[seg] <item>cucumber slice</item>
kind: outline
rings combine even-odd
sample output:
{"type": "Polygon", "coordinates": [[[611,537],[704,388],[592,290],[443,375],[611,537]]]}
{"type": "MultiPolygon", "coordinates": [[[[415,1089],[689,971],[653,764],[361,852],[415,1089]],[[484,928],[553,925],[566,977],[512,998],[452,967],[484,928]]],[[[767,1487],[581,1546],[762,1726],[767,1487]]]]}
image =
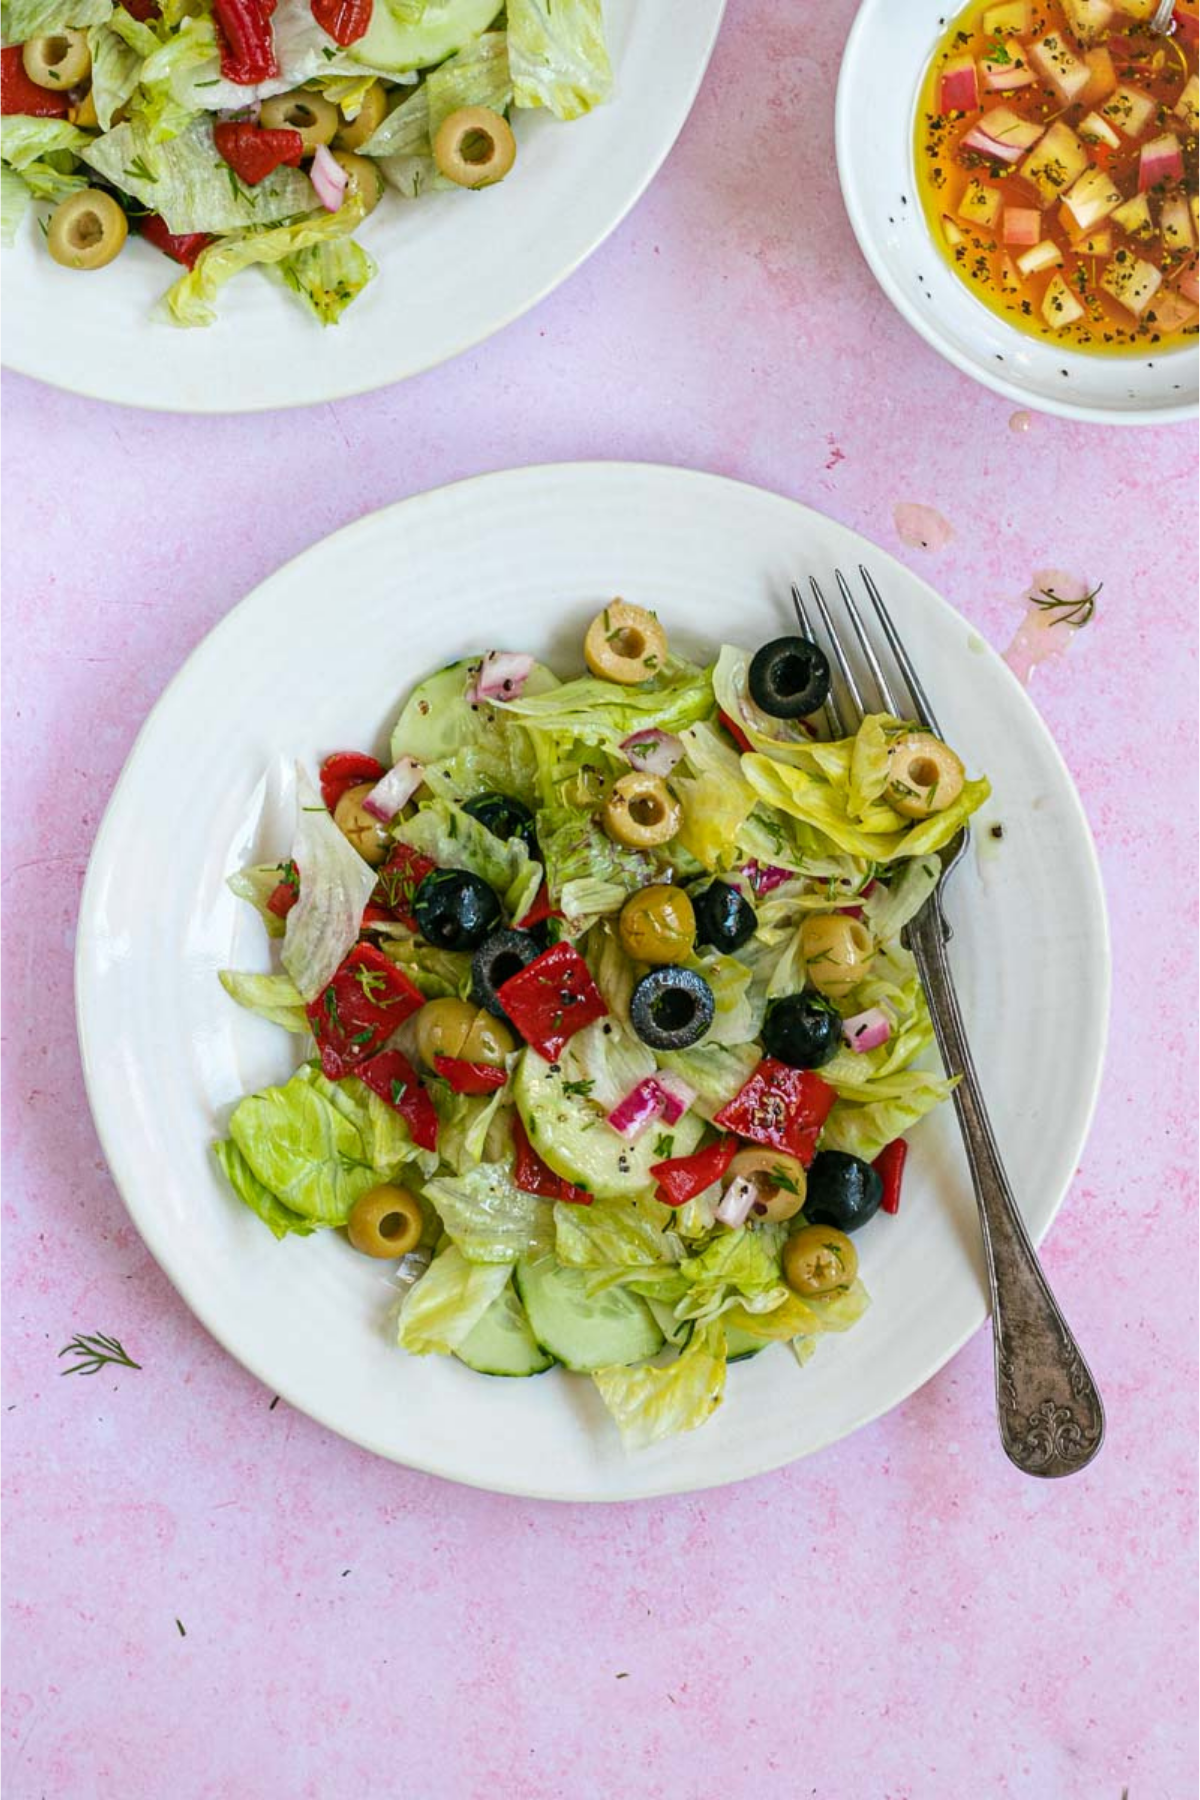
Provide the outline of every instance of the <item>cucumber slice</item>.
{"type": "Polygon", "coordinates": [[[614,1287],[591,1296],[586,1292],[587,1272],[559,1264],[553,1256],[519,1261],[516,1271],[516,1286],[534,1335],[543,1348],[574,1372],[588,1373],[600,1368],[639,1362],[658,1353],[664,1338],[643,1299],[614,1287]]]}
{"type": "Polygon", "coordinates": [[[397,73],[430,67],[461,50],[488,28],[502,9],[502,0],[428,0],[419,21],[405,24],[396,18],[384,0],[377,0],[367,33],[349,48],[348,55],[364,64],[397,73]]]}
{"type": "Polygon", "coordinates": [[[555,1358],[542,1348],[534,1336],[520,1301],[511,1281],[492,1303],[455,1353],[466,1366],[481,1374],[503,1377],[526,1377],[542,1373],[554,1365],[555,1358]]]}
{"type": "Polygon", "coordinates": [[[725,1328],[727,1352],[727,1362],[732,1363],[751,1359],[769,1346],[770,1340],[757,1337],[738,1327],[726,1324],[725,1328]]]}
{"type": "MultiPolygon", "coordinates": [[[[424,764],[441,761],[465,745],[481,741],[499,725],[502,730],[518,729],[511,720],[489,706],[474,706],[466,698],[471,665],[478,666],[480,655],[455,661],[420,683],[411,693],[393,729],[390,748],[394,761],[406,753],[424,764]]],[[[536,663],[522,690],[531,696],[546,692],[560,685],[555,674],[543,665],[536,663]]]]}
{"type": "MultiPolygon", "coordinates": [[[[602,1111],[585,1098],[565,1091],[562,1072],[528,1048],[519,1060],[512,1093],[531,1145],[552,1171],[601,1198],[633,1198],[655,1187],[650,1165],[662,1159],[654,1147],[661,1133],[651,1128],[634,1144],[628,1143],[610,1128],[602,1111]]],[[[704,1129],[704,1121],[691,1111],[669,1129],[673,1157],[685,1155],[694,1149],[704,1129]]]]}

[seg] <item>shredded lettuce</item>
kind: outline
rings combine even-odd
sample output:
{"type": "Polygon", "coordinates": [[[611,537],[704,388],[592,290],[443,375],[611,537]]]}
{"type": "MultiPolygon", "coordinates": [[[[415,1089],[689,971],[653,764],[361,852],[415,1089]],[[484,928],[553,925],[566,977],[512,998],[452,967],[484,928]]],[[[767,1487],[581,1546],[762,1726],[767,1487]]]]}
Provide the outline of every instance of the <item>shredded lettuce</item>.
{"type": "Polygon", "coordinates": [[[336,325],[346,309],[377,274],[377,265],[353,238],[342,238],[310,245],[287,256],[277,263],[264,265],[266,272],[286,286],[323,325],[336,325]]]}
{"type": "MultiPolygon", "coordinates": [[[[200,118],[166,142],[155,141],[153,128],[130,120],[87,142],[79,154],[105,179],[163,218],[170,232],[177,234],[237,232],[251,226],[265,226],[312,209],[316,200],[309,177],[298,169],[280,168],[253,187],[244,186],[216,151],[209,122],[200,118]]],[[[204,287],[200,264],[240,251],[245,243],[269,245],[281,234],[263,231],[257,238],[227,240],[208,249],[179,287],[204,287]]],[[[325,219],[343,222],[346,206],[325,219]]],[[[342,232],[327,231],[324,235],[347,235],[354,227],[343,224],[342,232]]],[[[302,241],[284,246],[280,253],[304,246],[302,241]]],[[[279,260],[265,255],[244,260],[279,260]]]]}
{"type": "Polygon", "coordinates": [[[143,54],[128,44],[123,35],[106,23],[92,27],[87,34],[92,63],[91,76],[91,95],[101,130],[106,132],[112,127],[114,114],[130,100],[138,85],[143,61],[143,54]]]}
{"type": "Polygon", "coordinates": [[[785,1300],[771,1310],[751,1310],[738,1304],[730,1308],[722,1315],[724,1325],[768,1342],[790,1340],[848,1330],[863,1314],[871,1302],[861,1278],[856,1278],[852,1284],[821,1296],[801,1296],[788,1290],[785,1300]]]}
{"type": "Polygon", "coordinates": [[[288,975],[242,973],[222,969],[218,975],[223,988],[239,1005],[290,1032],[308,1035],[310,1028],[303,999],[288,975]]]}
{"type": "Polygon", "coordinates": [[[520,698],[505,703],[501,710],[522,720],[530,731],[551,733],[620,756],[619,744],[636,731],[651,728],[676,733],[713,713],[713,697],[709,671],[672,657],[653,681],[632,688],[590,676],[579,677],[543,694],[531,693],[528,685],[520,698]]]}
{"type": "Polygon", "coordinates": [[[507,11],[509,50],[516,104],[525,108],[547,106],[560,120],[576,119],[610,97],[612,72],[605,39],[601,0],[509,0],[507,11]]]}
{"type": "Polygon", "coordinates": [[[684,809],[679,839],[706,870],[727,871],[741,860],[738,837],[757,802],[757,794],[743,777],[739,755],[724,743],[715,727],[703,721],[687,728],[681,735],[685,751],[685,763],[672,775],[672,789],[684,809]]]}
{"type": "Polygon", "coordinates": [[[260,916],[270,937],[283,937],[285,929],[285,920],[269,910],[267,902],[281,881],[281,864],[276,863],[265,865],[252,865],[236,871],[227,878],[226,884],[237,897],[248,901],[260,916]]]}
{"type": "MultiPolygon", "coordinates": [[[[393,729],[390,752],[394,762],[407,753],[423,764],[427,789],[442,799],[457,803],[487,791],[498,791],[532,806],[537,802],[537,768],[534,749],[520,723],[492,705],[472,703],[467,697],[479,672],[479,656],[454,662],[419,684],[410,695],[393,729]]],[[[536,663],[523,690],[527,696],[547,693],[558,686],[557,678],[545,667],[536,663]]]]}
{"type": "Polygon", "coordinates": [[[454,1353],[509,1282],[509,1262],[470,1262],[453,1243],[441,1251],[423,1277],[412,1287],[405,1299],[400,1314],[398,1341],[402,1348],[416,1355],[454,1353]]]}
{"type": "Polygon", "coordinates": [[[910,821],[880,801],[868,807],[861,821],[852,818],[848,809],[849,773],[839,780],[830,780],[826,774],[780,763],[777,759],[756,753],[742,757],[742,769],[760,798],[815,829],[834,848],[875,863],[887,863],[899,857],[918,857],[944,846],[991,793],[986,778],[966,782],[959,797],[949,807],[922,820],[910,821]]]}
{"type": "Polygon", "coordinates": [[[514,1185],[510,1166],[488,1162],[466,1170],[454,1178],[440,1177],[427,1183],[422,1193],[435,1206],[447,1234],[469,1263],[514,1263],[518,1257],[531,1253],[542,1254],[552,1248],[554,1210],[548,1202],[525,1194],[514,1185]]]}
{"type": "Polygon", "coordinates": [[[257,1177],[233,1140],[221,1140],[212,1145],[214,1157],[237,1196],[263,1220],[277,1240],[289,1235],[308,1236],[317,1228],[313,1222],[283,1204],[257,1177]]]}
{"type": "Polygon", "coordinates": [[[113,0],[2,0],[0,7],[0,36],[5,46],[22,44],[29,39],[57,33],[67,29],[81,29],[104,22],[113,13],[113,0]]]}
{"type": "Polygon", "coordinates": [[[297,829],[291,854],[300,872],[300,896],[286,917],[282,962],[305,1001],[314,1001],[330,980],[358,938],[362,916],[376,882],[376,872],[360,856],[334,822],[302,767],[297,767],[297,829]]]}
{"type": "Polygon", "coordinates": [[[442,867],[466,869],[484,880],[499,894],[510,917],[519,918],[532,906],[542,882],[542,866],[531,858],[525,844],[519,839],[502,840],[452,802],[436,799],[424,804],[414,815],[394,828],[395,839],[425,854],[442,867]]]}
{"type": "Polygon", "coordinates": [[[626,1449],[641,1449],[670,1436],[702,1426],[723,1402],[726,1366],[725,1332],[719,1320],[697,1326],[683,1351],[664,1366],[613,1367],[596,1371],[592,1380],[618,1426],[626,1449]]]}
{"type": "Polygon", "coordinates": [[[506,34],[502,31],[483,34],[463,50],[431,72],[424,83],[428,109],[427,135],[432,142],[446,117],[460,108],[483,106],[503,115],[512,103],[513,91],[506,34]]]}
{"type": "Polygon", "coordinates": [[[202,252],[191,271],[179,279],[163,298],[168,314],[180,326],[207,326],[215,320],[215,298],[227,281],[250,265],[275,263],[311,245],[350,236],[363,217],[362,203],[351,195],[337,212],[322,214],[249,234],[220,239],[202,252]]]}
{"type": "Polygon", "coordinates": [[[628,1201],[596,1199],[590,1207],[558,1202],[554,1207],[555,1248],[560,1264],[623,1275],[634,1268],[664,1265],[674,1268],[682,1250],[673,1228],[676,1222],[672,1211],[647,1194],[628,1201]]]}
{"type": "Polygon", "coordinates": [[[33,197],[32,190],[19,174],[6,163],[0,163],[0,242],[7,246],[13,244],[17,232],[33,197]]]}
{"type": "Polygon", "coordinates": [[[268,1088],[244,1098],[232,1112],[229,1134],[257,1180],[285,1207],[317,1225],[343,1225],[355,1201],[381,1180],[368,1161],[368,1149],[359,1130],[332,1101],[308,1082],[303,1071],[282,1086],[268,1088]]]}

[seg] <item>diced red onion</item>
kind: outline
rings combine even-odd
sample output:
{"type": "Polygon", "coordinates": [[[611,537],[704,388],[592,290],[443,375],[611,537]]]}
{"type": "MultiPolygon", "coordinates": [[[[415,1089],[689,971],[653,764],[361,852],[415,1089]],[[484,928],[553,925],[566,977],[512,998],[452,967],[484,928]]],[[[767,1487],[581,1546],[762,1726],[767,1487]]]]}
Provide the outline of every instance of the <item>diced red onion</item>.
{"type": "Polygon", "coordinates": [[[628,1141],[635,1141],[642,1133],[662,1113],[662,1091],[656,1078],[651,1076],[638,1083],[606,1117],[611,1128],[628,1141]]]}
{"type": "Polygon", "coordinates": [[[889,1016],[881,1008],[871,1008],[859,1014],[843,1020],[841,1026],[842,1037],[852,1052],[861,1054],[873,1050],[889,1040],[892,1028],[889,1016]]]}
{"type": "Polygon", "coordinates": [[[677,736],[657,728],[647,728],[634,733],[621,742],[620,748],[636,769],[662,777],[669,775],[684,755],[683,743],[677,736]]]}
{"type": "Polygon", "coordinates": [[[1183,173],[1182,151],[1178,140],[1174,133],[1168,133],[1142,146],[1139,159],[1139,192],[1145,192],[1166,180],[1181,180],[1183,173]]]}
{"type": "Polygon", "coordinates": [[[363,810],[382,823],[389,824],[423,783],[424,771],[422,764],[410,757],[403,757],[371,790],[362,800],[363,810]]]}
{"type": "Polygon", "coordinates": [[[715,1218],[721,1223],[733,1228],[742,1226],[750,1214],[758,1198],[758,1192],[755,1184],[744,1177],[738,1176],[728,1185],[715,1211],[715,1218]]]}
{"type": "Polygon", "coordinates": [[[972,111],[979,103],[977,72],[974,60],[969,56],[962,56],[953,60],[944,67],[940,83],[939,110],[943,113],[954,111],[972,111]]]}
{"type": "Polygon", "coordinates": [[[743,866],[742,872],[749,880],[756,894],[761,897],[793,878],[793,871],[772,865],[762,865],[752,860],[743,866]]]}
{"type": "Polygon", "coordinates": [[[661,1112],[664,1123],[672,1126],[685,1114],[696,1100],[696,1091],[679,1076],[669,1072],[662,1072],[655,1078],[661,1094],[661,1112]]]}
{"type": "Polygon", "coordinates": [[[1025,152],[1021,145],[1004,142],[993,137],[985,131],[981,125],[977,125],[961,139],[961,148],[975,151],[991,160],[1010,164],[1019,161],[1025,152]]]}
{"type": "Polygon", "coordinates": [[[340,166],[326,145],[318,145],[309,170],[311,180],[319,200],[326,210],[334,213],[340,209],[349,179],[347,172],[340,166]]]}
{"type": "Polygon", "coordinates": [[[525,653],[490,651],[483,658],[474,689],[467,696],[472,703],[484,703],[501,702],[518,698],[535,666],[535,658],[525,653]]]}

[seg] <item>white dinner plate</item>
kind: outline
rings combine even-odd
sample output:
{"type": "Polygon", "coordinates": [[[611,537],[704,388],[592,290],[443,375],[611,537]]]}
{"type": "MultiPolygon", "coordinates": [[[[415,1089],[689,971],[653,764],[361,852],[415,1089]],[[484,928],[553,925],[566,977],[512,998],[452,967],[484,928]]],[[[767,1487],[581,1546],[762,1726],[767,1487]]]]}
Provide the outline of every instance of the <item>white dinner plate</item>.
{"type": "Polygon", "coordinates": [[[629,1457],[589,1380],[556,1370],[533,1380],[486,1379],[452,1360],[411,1358],[392,1345],[388,1276],[331,1232],[277,1243],[217,1178],[208,1150],[239,1097],[290,1072],[298,1042],[236,1007],[217,984],[220,967],[266,968],[269,954],[258,917],[228,893],[224,878],[243,863],[288,853],[291,825],[274,802],[274,772],[345,747],[382,750],[403,695],[428,670],[487,646],[527,647],[566,676],[580,670],[583,626],[616,593],[655,607],[680,651],[704,659],[725,639],[752,646],[789,628],[788,582],[867,562],[877,577],[951,741],[995,789],[950,889],[954,969],[979,1070],[1028,1228],[1040,1240],[1059,1206],[1084,1142],[1101,1068],[1110,979],[1104,906],[1094,851],[1077,795],[1047,730],[1008,669],[957,614],[914,575],[856,534],[786,499],[720,478],[649,465],[581,464],[519,470],[459,483],[366,517],[303,554],[238,605],[190,657],[146,722],[112,798],[92,855],[80,912],[76,994],[87,1088],[107,1159],[140,1233],[187,1303],[230,1352],[293,1405],[382,1456],[490,1489],[575,1500],[647,1496],[726,1483],[804,1456],[889,1409],[938,1370],[985,1318],[985,1289],[975,1209],[951,1107],[915,1131],[901,1213],[876,1216],[856,1240],[874,1305],[849,1335],[825,1339],[803,1371],[783,1346],[730,1369],[724,1407],[703,1430],[629,1457]]]}
{"type": "Polygon", "coordinates": [[[884,292],[910,325],[957,368],[1020,405],[1068,417],[1114,424],[1162,424],[1196,415],[1200,365],[1195,344],[1163,354],[1094,355],[1022,333],[974,296],[933,243],[915,181],[915,125],[918,95],[928,62],[957,8],[935,0],[863,0],[846,45],[839,78],[836,114],[837,160],[844,201],[862,252],[884,292]]]}
{"type": "Polygon", "coordinates": [[[146,243],[132,240],[111,266],[83,277],[52,262],[33,217],[25,219],[16,245],[3,253],[5,297],[4,364],[18,371],[89,397],[165,411],[239,413],[332,401],[400,381],[466,350],[525,312],[568,276],[614,230],[654,177],[689,113],[714,45],[726,0],[689,0],[683,5],[606,0],[605,18],[614,72],[613,100],[579,121],[561,123],[542,111],[517,114],[518,160],[510,179],[483,193],[436,192],[410,203],[390,194],[356,235],[379,265],[379,274],[334,328],[323,329],[295,300],[254,270],[239,276],[221,293],[217,323],[208,328],[181,330],[154,317],[156,300],[182,271],[146,243]]]}

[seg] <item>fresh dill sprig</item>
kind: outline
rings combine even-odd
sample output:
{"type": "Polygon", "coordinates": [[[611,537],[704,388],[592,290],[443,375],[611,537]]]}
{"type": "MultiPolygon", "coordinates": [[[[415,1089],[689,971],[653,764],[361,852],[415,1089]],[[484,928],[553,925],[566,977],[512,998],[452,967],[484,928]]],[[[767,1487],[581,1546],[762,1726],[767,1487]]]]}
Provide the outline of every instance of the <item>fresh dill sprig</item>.
{"type": "Polygon", "coordinates": [[[1065,624],[1074,629],[1081,628],[1090,622],[1094,615],[1096,599],[1105,585],[1101,583],[1081,597],[1073,599],[1062,598],[1051,588],[1039,590],[1031,595],[1033,605],[1043,612],[1053,615],[1049,621],[1050,625],[1065,624]]]}
{"type": "Polygon", "coordinates": [[[65,1375],[76,1373],[95,1374],[108,1363],[135,1369],[142,1368],[128,1354],[117,1339],[100,1333],[90,1334],[78,1334],[59,1353],[59,1358],[70,1355],[83,1359],[58,1373],[65,1375]]]}

